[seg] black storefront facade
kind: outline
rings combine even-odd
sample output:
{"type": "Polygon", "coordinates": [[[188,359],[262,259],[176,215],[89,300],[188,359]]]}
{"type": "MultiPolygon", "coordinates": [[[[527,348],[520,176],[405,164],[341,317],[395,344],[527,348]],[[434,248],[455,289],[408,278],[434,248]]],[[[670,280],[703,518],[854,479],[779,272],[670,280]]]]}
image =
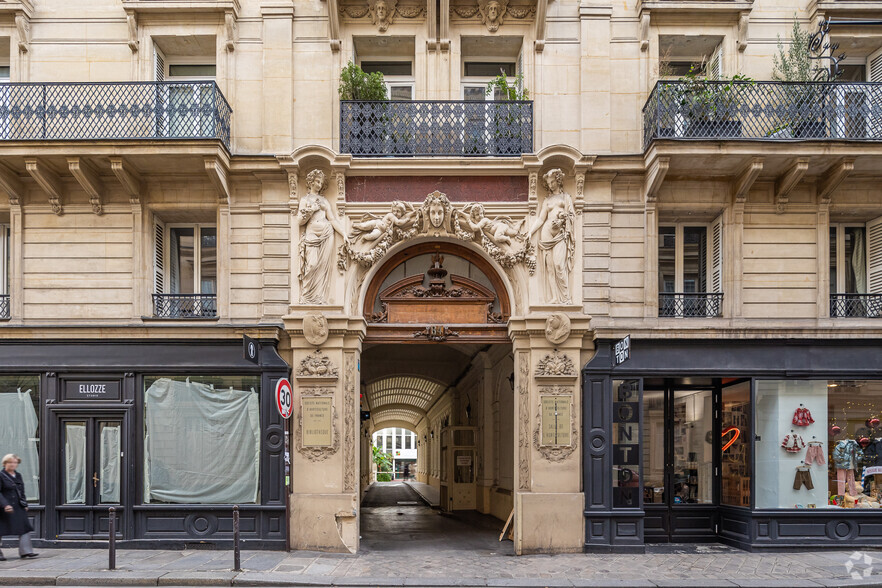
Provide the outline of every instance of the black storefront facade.
{"type": "Polygon", "coordinates": [[[596,356],[583,368],[583,464],[587,551],[642,551],[647,543],[719,541],[745,549],[882,546],[882,340],[675,340],[631,338],[631,358],[615,366],[614,341],[598,340],[596,356]]]}
{"type": "Polygon", "coordinates": [[[259,364],[244,360],[241,340],[151,341],[4,342],[0,348],[0,409],[5,433],[0,432],[0,453],[20,454],[36,543],[84,546],[108,540],[109,506],[117,510],[117,541],[121,546],[158,548],[221,547],[232,545],[232,504],[239,504],[243,544],[253,548],[284,548],[286,531],[285,482],[285,426],[274,405],[273,393],[277,379],[289,376],[289,367],[277,353],[275,340],[260,340],[259,364]],[[232,482],[237,475],[245,481],[232,482]]]}

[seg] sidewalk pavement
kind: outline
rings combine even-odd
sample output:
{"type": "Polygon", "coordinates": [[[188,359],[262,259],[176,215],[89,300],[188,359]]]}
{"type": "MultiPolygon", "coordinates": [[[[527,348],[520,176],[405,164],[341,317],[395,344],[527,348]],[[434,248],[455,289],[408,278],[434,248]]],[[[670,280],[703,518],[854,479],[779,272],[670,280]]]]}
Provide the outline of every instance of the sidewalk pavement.
{"type": "Polygon", "coordinates": [[[440,505],[440,490],[430,485],[412,480],[404,482],[409,485],[429,506],[436,507],[440,505]]]}
{"type": "Polygon", "coordinates": [[[10,560],[0,563],[0,586],[66,585],[73,586],[403,586],[617,587],[622,588],[678,587],[807,588],[850,586],[882,587],[882,551],[830,551],[787,553],[750,553],[720,545],[648,546],[646,554],[610,555],[584,554],[509,556],[475,550],[441,550],[433,552],[392,551],[377,549],[353,555],[308,552],[242,551],[242,572],[232,572],[232,551],[200,551],[118,550],[116,571],[107,570],[107,550],[43,548],[39,559],[19,560],[11,549],[4,552],[10,560]]]}

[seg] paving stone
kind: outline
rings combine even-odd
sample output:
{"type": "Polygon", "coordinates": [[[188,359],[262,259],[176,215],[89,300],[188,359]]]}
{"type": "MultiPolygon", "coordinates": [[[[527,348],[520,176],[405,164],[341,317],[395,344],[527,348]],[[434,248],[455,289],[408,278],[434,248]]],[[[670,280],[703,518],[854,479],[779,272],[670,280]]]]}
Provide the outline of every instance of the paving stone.
{"type": "Polygon", "coordinates": [[[21,585],[33,586],[56,585],[56,578],[61,574],[51,571],[24,571],[14,570],[8,571],[4,570],[0,575],[0,585],[5,586],[12,586],[21,585]]]}
{"type": "Polygon", "coordinates": [[[159,574],[153,573],[101,570],[103,571],[73,572],[57,577],[55,585],[72,586],[86,585],[93,586],[157,586],[159,574]]]}
{"type": "Polygon", "coordinates": [[[284,587],[307,586],[331,586],[330,578],[321,576],[314,576],[298,575],[269,572],[242,572],[233,579],[232,586],[250,586],[254,587],[273,586],[284,587]]]}
{"type": "Polygon", "coordinates": [[[577,578],[572,580],[572,583],[575,588],[654,588],[656,585],[648,580],[644,580],[604,579],[589,579],[577,578]]]}
{"type": "Polygon", "coordinates": [[[659,588],[728,588],[738,586],[729,580],[723,580],[700,578],[702,579],[688,578],[673,580],[653,580],[653,583],[659,588]]]}
{"type": "Polygon", "coordinates": [[[798,579],[786,579],[782,580],[770,579],[734,579],[731,581],[741,588],[817,588],[823,585],[814,581],[806,579],[802,580],[798,579]]]}
{"type": "Polygon", "coordinates": [[[158,585],[163,586],[231,586],[233,578],[237,576],[237,572],[229,571],[197,572],[181,572],[177,571],[166,573],[158,578],[158,585]]]}
{"type": "Polygon", "coordinates": [[[504,587],[527,588],[536,587],[571,587],[574,585],[567,579],[543,578],[515,578],[508,579],[492,578],[487,579],[486,586],[504,587]]]}

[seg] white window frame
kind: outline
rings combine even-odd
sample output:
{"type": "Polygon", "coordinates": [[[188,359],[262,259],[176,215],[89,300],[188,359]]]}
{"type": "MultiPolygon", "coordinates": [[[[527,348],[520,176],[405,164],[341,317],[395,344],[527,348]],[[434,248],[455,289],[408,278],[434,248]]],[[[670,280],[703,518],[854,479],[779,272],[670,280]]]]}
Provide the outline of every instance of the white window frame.
{"type": "MultiPolygon", "coordinates": [[[[4,77],[0,76],[0,105],[8,112],[10,105],[10,88],[8,85],[11,80],[11,63],[9,58],[0,59],[0,66],[9,68],[9,74],[4,77]]],[[[0,119],[0,138],[7,139],[10,137],[10,118],[4,117],[0,119]]]]}
{"type": "Polygon", "coordinates": [[[656,280],[657,296],[664,294],[723,294],[723,260],[724,254],[723,223],[722,214],[709,223],[695,222],[659,222],[657,236],[661,237],[661,227],[673,227],[675,242],[674,254],[675,258],[674,289],[672,293],[664,292],[658,285],[658,280],[656,280]],[[684,228],[703,227],[707,230],[705,234],[706,242],[706,288],[700,292],[685,292],[684,228]]]}
{"type": "MultiPolygon", "coordinates": [[[[205,293],[201,291],[202,250],[201,243],[201,232],[203,228],[214,229],[217,231],[217,225],[213,223],[168,223],[164,225],[163,245],[164,249],[163,266],[164,293],[171,294],[179,294],[175,292],[170,292],[171,283],[169,270],[170,268],[170,237],[172,229],[179,228],[192,228],[194,232],[194,295],[216,295],[216,292],[209,292],[205,293]]],[[[216,263],[216,274],[217,272],[217,261],[216,263]]],[[[217,247],[219,250],[219,243],[217,247]]]]}
{"type": "Polygon", "coordinates": [[[415,78],[414,72],[415,70],[415,59],[409,58],[383,57],[367,56],[358,58],[358,66],[361,67],[364,62],[410,63],[411,67],[411,76],[389,75],[383,75],[388,97],[392,101],[392,88],[406,87],[410,89],[411,97],[411,101],[416,99],[415,78]]]}
{"type": "MultiPolygon", "coordinates": [[[[197,56],[177,56],[167,57],[159,47],[154,43],[153,71],[155,81],[162,82],[172,82],[158,87],[158,99],[168,106],[171,100],[171,95],[174,88],[174,82],[181,82],[216,81],[217,65],[216,57],[211,55],[197,56]],[[175,65],[213,65],[215,69],[215,76],[170,76],[170,67],[175,65]]],[[[162,108],[162,114],[157,117],[157,136],[172,136],[172,120],[168,108],[162,108]]],[[[200,100],[199,87],[193,87],[191,100],[198,105],[200,100]]],[[[213,126],[214,122],[213,114],[210,120],[204,122],[213,126]]]]}
{"type": "MultiPolygon", "coordinates": [[[[831,293],[838,295],[851,294],[856,294],[856,292],[845,292],[845,269],[846,265],[845,254],[845,228],[857,228],[864,229],[865,244],[866,246],[866,223],[859,223],[849,222],[847,223],[830,223],[830,227],[835,229],[835,243],[831,241],[830,246],[835,247],[836,257],[836,284],[831,284],[831,293]]],[[[830,254],[828,250],[827,260],[829,265],[830,254]]]]}
{"type": "Polygon", "coordinates": [[[10,295],[9,286],[9,273],[11,264],[10,261],[10,226],[7,222],[0,224],[0,294],[6,295],[10,295]]]}

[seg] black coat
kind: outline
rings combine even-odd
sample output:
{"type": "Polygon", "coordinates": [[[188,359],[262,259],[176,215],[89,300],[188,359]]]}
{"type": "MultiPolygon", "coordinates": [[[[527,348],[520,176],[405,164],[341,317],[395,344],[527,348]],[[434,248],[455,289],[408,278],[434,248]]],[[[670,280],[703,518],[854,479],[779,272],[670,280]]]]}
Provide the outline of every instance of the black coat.
{"type": "Polygon", "coordinates": [[[0,471],[0,536],[19,536],[33,531],[25,508],[26,502],[23,478],[17,471],[13,480],[6,471],[0,471]],[[5,506],[13,506],[13,512],[5,512],[5,506]]]}

